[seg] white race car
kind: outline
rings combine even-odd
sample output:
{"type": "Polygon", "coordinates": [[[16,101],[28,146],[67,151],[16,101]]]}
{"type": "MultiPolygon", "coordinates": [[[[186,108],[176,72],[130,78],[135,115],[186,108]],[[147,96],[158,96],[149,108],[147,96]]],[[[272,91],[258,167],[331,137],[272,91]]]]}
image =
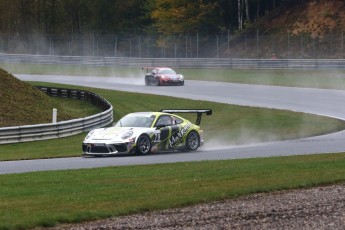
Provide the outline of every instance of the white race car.
{"type": "Polygon", "coordinates": [[[119,120],[114,126],[110,127],[97,129],[90,131],[83,141],[82,146],[83,156],[97,156],[123,154],[147,154],[151,152],[157,152],[181,150],[188,151],[196,151],[203,143],[203,131],[199,126],[202,114],[206,112],[207,116],[212,114],[212,110],[208,109],[200,110],[195,110],[163,110],[159,112],[144,112],[130,113],[119,120]],[[173,113],[197,113],[197,120],[195,124],[173,113]]]}

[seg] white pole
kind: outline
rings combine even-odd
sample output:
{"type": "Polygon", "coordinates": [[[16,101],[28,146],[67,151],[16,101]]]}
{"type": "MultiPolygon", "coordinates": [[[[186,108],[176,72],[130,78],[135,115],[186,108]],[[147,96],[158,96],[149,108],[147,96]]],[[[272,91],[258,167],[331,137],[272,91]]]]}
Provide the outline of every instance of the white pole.
{"type": "Polygon", "coordinates": [[[196,46],[197,50],[197,58],[199,58],[199,37],[197,32],[197,48],[196,46]]]}
{"type": "Polygon", "coordinates": [[[53,110],[52,117],[53,115],[52,119],[52,123],[57,123],[57,109],[55,108],[53,108],[53,110]]]}

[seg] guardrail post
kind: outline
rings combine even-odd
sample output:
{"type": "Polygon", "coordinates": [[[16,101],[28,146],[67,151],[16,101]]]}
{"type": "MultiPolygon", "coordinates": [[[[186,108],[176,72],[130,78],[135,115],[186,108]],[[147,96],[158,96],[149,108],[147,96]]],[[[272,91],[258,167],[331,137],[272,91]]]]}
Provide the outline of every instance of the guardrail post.
{"type": "Polygon", "coordinates": [[[53,124],[57,123],[57,109],[55,108],[53,108],[52,117],[52,123],[55,123],[53,124]]]}

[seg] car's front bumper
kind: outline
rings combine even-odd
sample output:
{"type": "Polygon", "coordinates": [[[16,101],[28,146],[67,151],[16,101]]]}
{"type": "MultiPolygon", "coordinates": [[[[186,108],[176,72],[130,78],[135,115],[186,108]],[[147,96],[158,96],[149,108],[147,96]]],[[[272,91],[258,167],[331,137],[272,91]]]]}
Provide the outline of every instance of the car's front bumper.
{"type": "Polygon", "coordinates": [[[82,146],[82,155],[87,156],[108,155],[127,154],[133,153],[133,143],[113,143],[109,144],[99,143],[84,143],[83,141],[82,146]]]}
{"type": "Polygon", "coordinates": [[[160,84],[163,85],[184,85],[184,80],[180,80],[166,79],[161,79],[160,84]]]}

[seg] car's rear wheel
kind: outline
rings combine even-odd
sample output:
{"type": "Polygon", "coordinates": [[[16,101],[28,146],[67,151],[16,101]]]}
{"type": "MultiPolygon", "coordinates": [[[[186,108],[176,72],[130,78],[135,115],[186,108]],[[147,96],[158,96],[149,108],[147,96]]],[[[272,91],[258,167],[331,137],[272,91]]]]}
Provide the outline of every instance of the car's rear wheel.
{"type": "Polygon", "coordinates": [[[150,153],[151,149],[151,141],[148,135],[144,134],[140,136],[139,137],[137,141],[136,152],[138,155],[142,155],[150,153]]]}
{"type": "Polygon", "coordinates": [[[200,139],[199,134],[195,131],[194,130],[190,132],[187,137],[186,142],[186,146],[187,150],[192,151],[193,151],[197,150],[200,145],[200,139]]]}
{"type": "Polygon", "coordinates": [[[149,80],[147,76],[145,76],[145,85],[147,86],[151,85],[150,84],[149,80]]]}

